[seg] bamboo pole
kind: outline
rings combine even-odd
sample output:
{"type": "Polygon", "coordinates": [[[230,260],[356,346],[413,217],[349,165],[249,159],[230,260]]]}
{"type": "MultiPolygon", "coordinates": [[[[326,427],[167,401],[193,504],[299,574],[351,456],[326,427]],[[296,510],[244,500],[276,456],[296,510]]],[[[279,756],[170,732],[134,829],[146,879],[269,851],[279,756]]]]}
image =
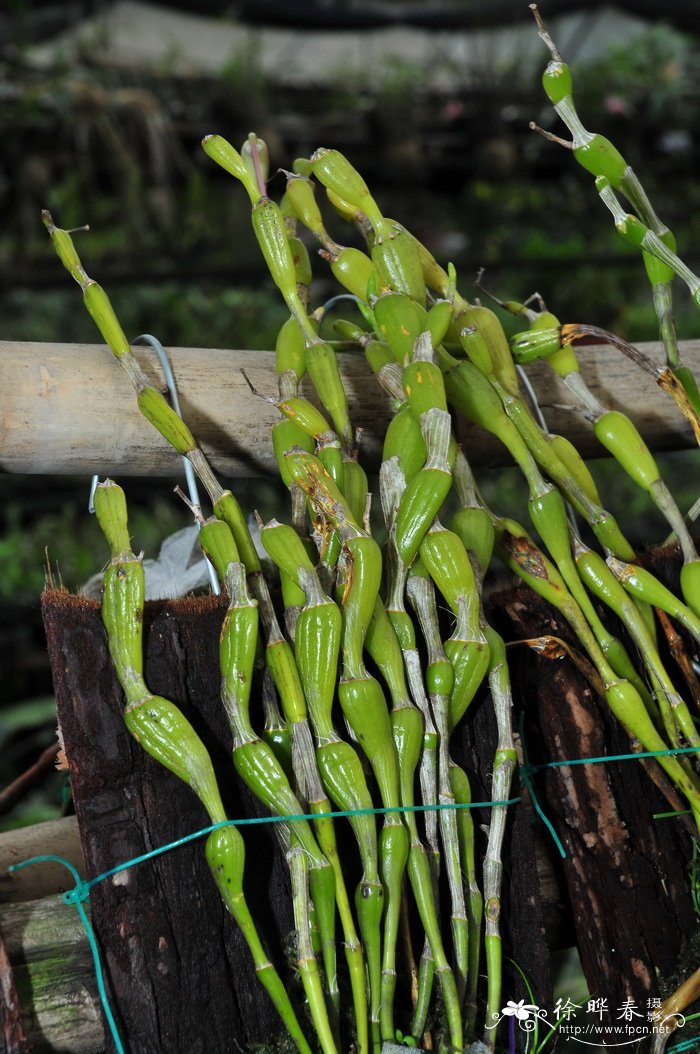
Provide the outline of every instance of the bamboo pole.
{"type": "Polygon", "coordinates": [[[70,816],[0,833],[0,914],[3,904],[29,901],[65,891],[72,884],[69,872],[59,864],[49,863],[8,874],[8,867],[38,854],[51,854],[63,856],[84,876],[84,864],[76,816],[70,816]]]}
{"type": "Polygon", "coordinates": [[[104,1033],[92,958],[85,934],[75,910],[54,896],[4,906],[0,911],[3,936],[23,1016],[23,1026],[31,1050],[64,1050],[76,1054],[96,1054],[104,1050],[104,1033]]]}
{"type": "MultiPolygon", "coordinates": [[[[0,341],[0,470],[17,473],[149,475],[166,476],[179,474],[179,460],[137,411],[129,381],[104,346],[0,341]]],[[[257,476],[276,472],[268,434],[278,415],[276,409],[252,395],[240,371],[244,368],[257,389],[274,395],[274,353],[239,350],[169,348],[186,421],[217,471],[228,476],[257,476]]],[[[653,450],[694,448],[691,430],[652,380],[606,345],[578,348],[584,378],[603,404],[624,410],[633,420],[653,450]]],[[[362,452],[365,463],[378,463],[377,436],[382,435],[389,418],[388,405],[359,353],[341,353],[339,357],[353,421],[363,429],[362,452]]],[[[528,370],[552,430],[563,432],[584,456],[603,456],[587,424],[571,413],[551,405],[571,403],[569,393],[544,363],[534,363],[528,370]]],[[[474,464],[507,464],[507,458],[497,442],[477,428],[463,435],[468,456],[474,464]]],[[[133,351],[156,385],[164,383],[154,351],[140,346],[133,351]]],[[[683,359],[700,374],[700,341],[687,341],[682,346],[683,359]]],[[[639,345],[652,359],[663,361],[660,343],[639,345]]]]}

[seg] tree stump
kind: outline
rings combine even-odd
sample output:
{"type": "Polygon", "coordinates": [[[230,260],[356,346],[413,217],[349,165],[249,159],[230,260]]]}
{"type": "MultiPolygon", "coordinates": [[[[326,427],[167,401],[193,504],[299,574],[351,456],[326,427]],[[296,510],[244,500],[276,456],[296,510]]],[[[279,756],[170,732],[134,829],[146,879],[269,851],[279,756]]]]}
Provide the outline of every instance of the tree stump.
{"type": "MultiPolygon", "coordinates": [[[[92,920],[101,950],[110,1000],[130,1054],[220,1050],[237,1043],[242,1050],[280,1035],[280,1025],[266,994],[255,981],[247,947],[223,907],[207,869],[201,843],[196,841],[98,883],[91,893],[92,920]]],[[[660,994],[663,976],[670,976],[695,925],[687,874],[692,839],[682,819],[653,820],[669,807],[637,760],[550,768],[535,776],[535,786],[568,854],[563,864],[580,954],[591,994],[607,998],[611,1009],[631,999],[639,1006],[660,994]]],[[[111,667],[97,603],[52,590],[44,593],[43,608],[61,726],[70,767],[87,873],[89,877],[207,825],[207,817],[189,789],[145,754],[129,736],[122,721],[123,699],[111,667]]],[[[236,778],[230,759],[231,739],[219,699],[218,636],[226,605],[214,597],[147,603],[145,614],[146,677],[151,689],[176,702],[209,746],[229,817],[261,816],[263,810],[236,778]]],[[[527,745],[533,764],[630,752],[629,741],[572,661],[544,659],[523,646],[509,649],[516,707],[523,712],[527,745]]],[[[504,852],[503,931],[505,960],[510,955],[527,974],[539,1007],[552,1007],[551,982],[535,856],[534,816],[526,794],[511,810],[504,852]]],[[[270,823],[247,830],[246,892],[272,958],[284,973],[285,944],[292,929],[289,883],[270,823]]],[[[577,646],[567,623],[527,588],[519,587],[490,598],[490,616],[509,642],[551,634],[577,646]]],[[[469,772],[474,800],[488,800],[496,731],[487,691],[481,691],[453,739],[454,756],[469,772]]],[[[506,967],[504,1000],[528,996],[517,971],[506,967]]],[[[678,559],[653,555],[646,558],[672,586],[678,559]]],[[[477,810],[473,819],[482,850],[488,815],[477,810]]],[[[338,828],[342,852],[346,824],[338,828]]],[[[289,969],[290,992],[299,991],[289,969]]]]}
{"type": "MultiPolygon", "coordinates": [[[[692,837],[681,817],[653,820],[654,813],[671,811],[668,803],[653,784],[639,760],[548,768],[534,776],[536,791],[568,854],[563,863],[581,960],[591,996],[606,998],[611,1011],[629,999],[644,1009],[649,999],[659,996],[662,979],[673,974],[684,946],[697,926],[690,896],[687,867],[692,853],[692,837]]],[[[518,708],[522,710],[530,761],[536,765],[558,760],[630,753],[630,740],[573,663],[565,658],[552,661],[523,646],[508,649],[518,708]]],[[[491,598],[503,634],[513,642],[553,635],[577,648],[577,641],[565,620],[524,585],[491,598]]],[[[677,575],[679,563],[677,552],[645,556],[662,578],[677,575]]]]}
{"type": "MultiPolygon", "coordinates": [[[[209,1052],[269,1042],[280,1034],[280,1025],[266,994],[255,980],[247,947],[222,905],[206,865],[201,842],[194,842],[124,871],[94,886],[91,892],[92,921],[101,952],[109,997],[127,1050],[132,1054],[209,1052]]],[[[182,782],[158,765],[131,739],[122,721],[123,698],[111,666],[97,603],[49,589],[42,601],[62,735],[71,771],[74,798],[88,878],[208,824],[198,800],[182,782]]],[[[145,672],[150,689],[177,703],[209,747],[230,817],[262,816],[262,808],[236,778],[230,758],[231,738],[219,698],[218,637],[226,605],[214,597],[147,603],[144,616],[145,672]]],[[[513,953],[541,995],[544,1006],[550,998],[549,964],[537,884],[531,810],[523,803],[513,806],[504,851],[507,879],[504,900],[505,954],[513,953]]],[[[284,863],[276,849],[272,823],[242,830],[247,844],[245,891],[271,957],[280,969],[284,962],[284,945],[292,928],[290,891],[284,863]]],[[[455,738],[455,755],[474,776],[474,794],[487,801],[496,734],[486,696],[474,703],[474,729],[455,738]]],[[[504,985],[504,995],[526,994],[515,973],[504,985]]],[[[474,814],[475,827],[489,822],[486,810],[474,814]]],[[[345,826],[337,828],[342,852],[345,826]]],[[[292,995],[298,986],[290,979],[292,995]]]]}
{"type": "MultiPolygon", "coordinates": [[[[242,1048],[280,1033],[278,1018],[264,990],[256,982],[247,946],[224,908],[207,867],[201,842],[193,842],[97,884],[91,892],[92,921],[100,948],[111,1004],[127,1049],[134,1054],[162,1051],[185,1054],[232,1049],[234,1037],[242,1048]]],[[[43,607],[49,652],[56,684],[58,715],[70,768],[75,803],[88,876],[94,876],[126,860],[205,827],[209,821],[198,800],[182,782],[160,766],[131,739],[122,720],[123,699],[112,670],[98,605],[53,589],[44,594],[43,607]]],[[[220,776],[222,795],[230,817],[262,815],[255,800],[236,779],[230,758],[231,738],[218,697],[218,635],[226,606],[217,598],[147,603],[144,621],[147,678],[152,690],[175,701],[208,745],[220,776]]],[[[293,927],[286,871],[275,849],[272,825],[262,825],[247,835],[246,895],[269,952],[278,965],[284,957],[281,942],[293,927]]]]}

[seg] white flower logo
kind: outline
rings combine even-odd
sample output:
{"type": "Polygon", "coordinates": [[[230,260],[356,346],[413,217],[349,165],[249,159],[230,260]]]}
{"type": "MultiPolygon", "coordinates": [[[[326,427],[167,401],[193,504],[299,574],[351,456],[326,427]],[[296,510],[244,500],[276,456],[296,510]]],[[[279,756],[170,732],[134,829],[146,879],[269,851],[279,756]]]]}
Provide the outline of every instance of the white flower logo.
{"type": "Polygon", "coordinates": [[[527,1032],[535,1031],[537,1024],[536,1019],[547,1021],[547,1011],[533,1004],[527,1004],[523,998],[517,1002],[509,999],[506,1006],[502,1008],[500,1014],[494,1013],[491,1024],[485,1025],[488,1030],[494,1029],[506,1017],[513,1019],[510,1024],[511,1029],[515,1027],[515,1021],[517,1021],[520,1029],[527,1032]]]}
{"type": "Polygon", "coordinates": [[[514,1017],[521,1021],[527,1021],[533,1013],[537,1015],[538,1007],[534,1005],[525,1003],[524,998],[517,1002],[509,1000],[504,1008],[501,1009],[504,1016],[514,1017]]]}

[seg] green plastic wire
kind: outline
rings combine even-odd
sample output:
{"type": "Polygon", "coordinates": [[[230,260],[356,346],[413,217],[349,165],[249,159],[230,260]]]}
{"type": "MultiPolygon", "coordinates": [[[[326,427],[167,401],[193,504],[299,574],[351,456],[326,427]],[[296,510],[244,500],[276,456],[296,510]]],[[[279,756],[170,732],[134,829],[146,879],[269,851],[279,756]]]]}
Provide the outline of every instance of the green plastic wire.
{"type": "Polygon", "coordinates": [[[682,1051],[700,1047],[700,1035],[697,1035],[674,1045],[668,1048],[668,1054],[678,1054],[682,1051]]]}
{"type": "Polygon", "coordinates": [[[280,822],[315,821],[326,818],[337,818],[367,815],[376,815],[446,809],[469,809],[485,807],[507,806],[519,802],[520,796],[506,800],[465,803],[438,803],[434,804],[351,810],[340,810],[321,813],[308,813],[284,815],[275,815],[227,820],[203,828],[143,854],[125,861],[87,881],[82,880],[73,866],[59,857],[38,856],[8,867],[9,872],[17,871],[31,864],[48,860],[55,860],[66,863],[76,879],[76,886],[61,895],[65,903],[77,905],[89,899],[90,890],[94,886],[115,874],[203,837],[223,827],[255,825],[280,822]]]}
{"type": "Polygon", "coordinates": [[[517,803],[520,797],[500,801],[492,801],[469,803],[444,803],[423,806],[393,807],[280,816],[276,815],[228,820],[211,825],[121,863],[89,880],[84,881],[72,863],[60,856],[49,854],[35,856],[7,868],[9,873],[21,870],[29,866],[46,862],[56,862],[66,867],[71,873],[75,881],[74,887],[62,894],[62,900],[76,908],[85,932],[92,955],[99,997],[117,1054],[126,1054],[114,1017],[105,986],[99,949],[94,933],[83,905],[89,898],[91,888],[115,874],[203,837],[218,829],[229,826],[242,826],[300,820],[317,821],[322,818],[367,815],[449,808],[471,808],[505,806],[517,803]]]}
{"type": "Polygon", "coordinates": [[[520,778],[522,783],[528,790],[534,809],[549,832],[563,860],[567,857],[566,851],[553,825],[542,809],[532,778],[538,770],[556,764],[555,762],[538,765],[532,765],[529,761],[529,757],[524,729],[524,714],[521,713],[519,723],[519,734],[524,763],[520,768],[520,778]]]}
{"type": "Polygon", "coordinates": [[[124,1054],[124,1049],[112,1011],[105,987],[99,950],[90,921],[81,901],[87,900],[89,893],[82,897],[69,900],[69,895],[75,892],[84,885],[80,875],[72,863],[61,856],[50,854],[36,856],[9,867],[8,872],[18,871],[30,865],[46,862],[55,862],[67,868],[71,873],[75,881],[74,889],[63,894],[62,899],[67,903],[72,903],[77,911],[87,937],[92,956],[99,996],[117,1054],[124,1054]]]}
{"type": "Polygon", "coordinates": [[[676,748],[657,751],[647,751],[629,754],[608,755],[600,757],[584,758],[569,760],[557,760],[544,763],[534,766],[535,769],[566,766],[571,766],[602,762],[624,761],[629,760],[681,755],[700,752],[700,746],[691,746],[683,748],[676,748]]]}
{"type": "MultiPolygon", "coordinates": [[[[537,772],[551,768],[644,759],[657,757],[683,755],[700,752],[700,747],[694,746],[653,751],[646,751],[631,753],[558,760],[535,764],[529,762],[527,747],[524,732],[524,715],[520,714],[519,731],[524,761],[520,769],[521,782],[528,788],[534,809],[548,830],[562,858],[568,857],[566,851],[552,823],[544,813],[534,786],[533,777],[537,772]]],[[[667,817],[684,814],[685,811],[655,814],[655,818],[667,817]]]]}
{"type": "MultiPolygon", "coordinates": [[[[244,826],[301,820],[316,821],[320,819],[396,813],[437,811],[444,809],[474,809],[513,805],[521,801],[521,795],[506,800],[463,803],[446,803],[351,810],[337,810],[324,813],[304,813],[296,815],[275,815],[227,820],[206,827],[121,863],[87,881],[83,880],[74,865],[64,858],[56,855],[38,855],[9,866],[8,872],[12,873],[33,865],[48,862],[56,862],[67,868],[76,882],[74,887],[61,895],[63,902],[75,907],[85,932],[92,955],[99,997],[117,1054],[126,1054],[106,991],[98,945],[83,904],[89,899],[90,891],[95,885],[124,870],[171,851],[227,826],[244,826]]],[[[700,747],[677,748],[660,751],[590,757],[570,760],[556,760],[533,765],[529,762],[522,716],[519,730],[525,764],[520,769],[521,782],[528,788],[534,808],[553,838],[562,857],[566,857],[566,852],[553,826],[543,811],[533,785],[533,774],[544,769],[572,765],[595,764],[698,752],[700,747]]],[[[674,1046],[670,1050],[678,1053],[700,1043],[700,1036],[674,1046]]]]}

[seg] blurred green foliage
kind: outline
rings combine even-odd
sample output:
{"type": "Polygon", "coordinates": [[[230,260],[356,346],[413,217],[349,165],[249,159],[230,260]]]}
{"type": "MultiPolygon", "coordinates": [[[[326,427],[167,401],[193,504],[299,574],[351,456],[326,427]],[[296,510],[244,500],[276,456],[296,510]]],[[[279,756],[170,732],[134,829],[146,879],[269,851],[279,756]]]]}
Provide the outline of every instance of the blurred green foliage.
{"type": "MultiPolygon", "coordinates": [[[[154,332],[166,346],[241,348],[259,350],[273,348],[278,329],[287,316],[283,303],[270,291],[243,289],[217,289],[208,291],[199,287],[167,282],[156,284],[146,283],[135,288],[115,287],[110,296],[125,331],[132,338],[143,332],[154,332]]],[[[56,342],[101,343],[101,338],[92,320],[82,306],[79,290],[67,279],[65,287],[41,293],[18,288],[8,296],[5,304],[4,339],[56,342]]]]}
{"type": "MultiPolygon", "coordinates": [[[[295,153],[323,142],[344,148],[366,175],[382,207],[412,228],[441,258],[455,261],[465,291],[478,267],[485,264],[498,291],[521,297],[538,288],[557,315],[614,329],[632,340],[654,339],[656,326],[641,262],[617,236],[589,178],[566,152],[526,130],[531,117],[555,130],[559,126],[539,86],[540,66],[484,70],[484,85],[466,84],[451,96],[430,90],[413,60],[393,62],[360,85],[339,68],[336,85],[326,93],[298,92],[291,98],[263,80],[253,47],[231,57],[219,76],[192,85],[167,74],[133,83],[115,71],[88,66],[57,68],[38,80],[20,66],[12,74],[24,86],[13,112],[23,114],[26,129],[8,137],[8,169],[16,163],[18,178],[12,191],[0,180],[0,207],[7,220],[0,234],[0,260],[18,283],[0,294],[4,337],[11,339],[89,340],[93,331],[51,252],[38,212],[48,205],[61,227],[91,223],[91,233],[77,238],[88,272],[106,285],[129,334],[149,330],[169,344],[270,347],[284,314],[278,294],[264,275],[241,190],[202,155],[198,138],[213,127],[240,143],[252,123],[270,143],[274,197],[283,191],[274,166],[290,166],[295,153]],[[39,289],[29,273],[36,262],[55,290],[39,289]]],[[[610,137],[637,169],[660,214],[677,235],[680,255],[700,271],[695,245],[700,244],[700,189],[696,178],[700,100],[692,39],[660,24],[643,31],[583,66],[572,58],[577,105],[586,124],[610,137]]],[[[700,335],[700,319],[681,286],[677,296],[678,330],[684,340],[700,335]]],[[[315,261],[316,303],[330,288],[326,267],[315,261]]],[[[355,234],[331,214],[328,227],[341,240],[355,241],[355,234]]]]}
{"type": "MultiPolygon", "coordinates": [[[[9,783],[25,765],[28,757],[33,761],[39,752],[54,741],[56,724],[55,703],[53,696],[43,696],[25,700],[3,707],[0,729],[0,787],[9,783]]],[[[0,816],[0,831],[9,830],[61,816],[68,792],[66,772],[49,772],[41,785],[33,790],[17,804],[11,812],[4,816],[0,816]]]]}
{"type": "Polygon", "coordinates": [[[696,90],[697,71],[694,53],[694,42],[686,35],[661,22],[646,28],[624,43],[611,43],[604,54],[586,64],[576,77],[575,91],[582,107],[592,113],[617,112],[627,116],[645,112],[666,126],[690,127],[697,118],[700,106],[696,90]]]}
{"type": "MultiPolygon", "coordinates": [[[[26,523],[26,513],[21,500],[9,501],[4,508],[2,533],[0,537],[0,603],[36,604],[45,583],[45,560],[49,561],[54,575],[72,592],[76,591],[109,560],[109,554],[96,519],[87,512],[88,479],[82,498],[65,504],[62,509],[33,515],[30,523],[26,523]]],[[[190,523],[189,513],[179,503],[156,492],[151,506],[133,506],[130,518],[130,527],[135,545],[155,558],[164,536],[190,523]]],[[[166,494],[170,487],[164,486],[166,494]]]]}

